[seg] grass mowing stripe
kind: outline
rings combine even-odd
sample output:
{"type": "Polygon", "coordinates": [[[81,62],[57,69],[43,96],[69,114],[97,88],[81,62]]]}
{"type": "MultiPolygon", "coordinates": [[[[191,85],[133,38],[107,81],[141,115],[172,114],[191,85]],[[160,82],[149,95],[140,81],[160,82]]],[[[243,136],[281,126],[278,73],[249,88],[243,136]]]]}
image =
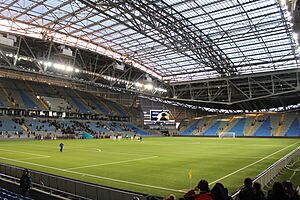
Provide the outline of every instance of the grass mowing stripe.
{"type": "MultiPolygon", "coordinates": [[[[10,159],[22,160],[36,164],[40,164],[48,167],[40,167],[23,163],[0,159],[1,162],[16,165],[66,177],[71,177],[84,181],[121,189],[160,196],[165,196],[171,193],[180,196],[182,195],[182,188],[189,188],[188,169],[194,169],[192,185],[197,184],[198,178],[203,177],[211,182],[261,159],[300,140],[288,139],[241,138],[221,140],[218,138],[188,138],[160,137],[158,138],[145,138],[145,143],[130,142],[123,140],[117,142],[113,142],[109,140],[74,140],[17,141],[0,141],[0,148],[3,149],[47,155],[52,157],[48,159],[40,159],[36,156],[10,152],[0,151],[0,156],[10,159]],[[61,170],[77,167],[104,163],[119,162],[125,160],[145,158],[151,156],[160,156],[157,158],[135,162],[82,169],[65,171],[61,170]],[[58,152],[58,144],[64,142],[66,151],[62,154],[58,152]],[[110,179],[116,179],[119,181],[105,180],[106,176],[110,179]],[[60,168],[60,170],[54,169],[50,169],[49,166],[60,168]],[[166,143],[166,145],[155,145],[155,143],[166,143]],[[135,184],[124,183],[124,181],[130,182],[135,184]],[[172,189],[170,190],[163,190],[162,188],[172,189]],[[83,172],[89,174],[84,176],[83,172]],[[150,185],[150,188],[144,185],[150,185]],[[98,152],[100,148],[101,153],[98,152]],[[98,178],[102,176],[105,178],[98,178]]],[[[260,162],[224,179],[220,181],[226,185],[230,192],[234,192],[240,187],[242,182],[245,177],[254,177],[273,163],[278,160],[300,144],[298,144],[282,151],[260,162]]]]}
{"type": "Polygon", "coordinates": [[[285,149],[290,148],[290,147],[295,145],[299,143],[300,141],[299,141],[297,142],[296,142],[279,150],[269,155],[262,158],[261,159],[254,162],[237,170],[218,179],[210,183],[210,185],[222,180],[235,174],[241,171],[258,163],[278,153],[285,150],[285,149]]]}
{"type": "Polygon", "coordinates": [[[79,167],[69,168],[66,170],[72,170],[77,169],[88,168],[92,167],[103,166],[117,164],[125,163],[129,162],[133,162],[143,160],[155,158],[159,157],[157,156],[150,156],[152,157],[148,157],[135,159],[120,161],[113,162],[107,163],[96,164],[92,165],[88,165],[79,167]]]}
{"type": "Polygon", "coordinates": [[[83,176],[88,176],[90,177],[102,179],[111,181],[123,183],[127,184],[134,185],[151,188],[162,190],[175,192],[179,192],[183,193],[186,191],[162,187],[145,184],[138,183],[127,181],[111,178],[100,176],[84,173],[74,171],[66,169],[56,168],[58,167],[53,167],[45,165],[38,164],[20,160],[15,159],[11,159],[3,157],[0,157],[0,159],[16,162],[32,165],[55,170],[60,171],[71,173],[83,176]]]}
{"type": "Polygon", "coordinates": [[[12,152],[13,153],[18,153],[30,155],[41,157],[49,158],[50,156],[38,154],[25,152],[21,151],[9,150],[4,149],[0,149],[0,151],[12,152]]]}

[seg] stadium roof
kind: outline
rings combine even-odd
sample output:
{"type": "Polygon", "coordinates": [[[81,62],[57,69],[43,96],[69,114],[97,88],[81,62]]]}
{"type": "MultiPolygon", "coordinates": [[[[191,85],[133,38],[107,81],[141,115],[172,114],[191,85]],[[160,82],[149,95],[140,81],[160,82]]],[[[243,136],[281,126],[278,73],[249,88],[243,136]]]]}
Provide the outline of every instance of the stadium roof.
{"type": "Polygon", "coordinates": [[[132,65],[146,72],[159,79],[178,83],[182,82],[236,75],[275,71],[298,68],[297,37],[292,31],[291,17],[284,2],[280,3],[276,0],[174,0],[145,1],[123,0],[67,0],[63,1],[55,0],[2,0],[0,6],[0,29],[4,31],[21,34],[38,38],[52,37],[53,41],[95,51],[132,65]]]}

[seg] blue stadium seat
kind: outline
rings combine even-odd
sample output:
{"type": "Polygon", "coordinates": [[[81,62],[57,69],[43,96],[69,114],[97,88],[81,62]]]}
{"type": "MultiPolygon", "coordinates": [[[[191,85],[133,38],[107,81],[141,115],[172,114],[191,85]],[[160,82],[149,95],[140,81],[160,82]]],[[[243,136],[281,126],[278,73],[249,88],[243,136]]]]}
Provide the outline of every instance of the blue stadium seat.
{"type": "Polygon", "coordinates": [[[10,119],[3,119],[2,118],[0,119],[2,122],[1,121],[2,126],[0,126],[0,131],[19,131],[19,132],[23,131],[21,127],[20,128],[19,124],[16,123],[10,119]]]}
{"type": "Polygon", "coordinates": [[[25,92],[21,91],[19,91],[21,97],[23,101],[26,108],[32,108],[37,109],[39,108],[33,100],[29,98],[27,94],[25,92]]]}
{"type": "Polygon", "coordinates": [[[104,106],[103,103],[99,101],[95,101],[93,98],[93,103],[96,107],[97,109],[101,111],[104,115],[109,115],[110,112],[105,108],[105,104],[104,106]]]}
{"type": "MultiPolygon", "coordinates": [[[[255,131],[254,136],[272,136],[270,126],[271,128],[271,122],[270,117],[267,117],[265,121],[261,123],[263,124],[255,131]]],[[[260,123],[259,121],[258,123],[260,123]]]]}
{"type": "Polygon", "coordinates": [[[51,125],[47,122],[43,123],[38,120],[39,119],[34,119],[26,118],[25,121],[26,126],[32,131],[37,131],[39,129],[41,131],[55,131],[56,127],[55,127],[51,125]]]}
{"type": "Polygon", "coordinates": [[[203,135],[208,136],[216,136],[217,134],[217,132],[220,126],[220,121],[215,121],[213,125],[204,132],[203,135]]]}
{"type": "Polygon", "coordinates": [[[136,132],[137,134],[142,135],[149,135],[151,134],[147,132],[141,129],[140,129],[132,124],[127,124],[127,127],[136,132]]]}
{"type": "Polygon", "coordinates": [[[195,121],[184,130],[180,131],[179,132],[180,135],[191,135],[193,131],[197,129],[197,126],[199,122],[198,120],[196,121],[195,121]]]}
{"type": "Polygon", "coordinates": [[[243,131],[244,133],[245,122],[246,124],[246,118],[240,118],[242,119],[238,119],[238,121],[232,128],[227,131],[229,132],[233,132],[237,135],[235,136],[242,136],[244,135],[243,131]]]}
{"type": "Polygon", "coordinates": [[[72,96],[70,96],[72,101],[73,101],[78,108],[80,113],[90,113],[90,112],[82,103],[72,96]]]}
{"type": "Polygon", "coordinates": [[[89,125],[89,126],[93,131],[100,132],[107,132],[108,130],[96,124],[96,122],[91,122],[87,124],[89,125]]]}
{"type": "Polygon", "coordinates": [[[121,106],[116,103],[112,101],[107,101],[108,104],[109,102],[109,106],[110,105],[118,112],[121,117],[126,117],[127,116],[126,112],[121,106]]]}
{"type": "Polygon", "coordinates": [[[294,120],[286,133],[286,136],[290,137],[293,136],[291,137],[295,136],[293,137],[297,136],[300,136],[300,130],[299,121],[297,117],[294,119],[294,120]]]}
{"type": "Polygon", "coordinates": [[[22,195],[17,194],[2,188],[0,188],[0,200],[32,200],[31,198],[22,196],[22,195]]]}

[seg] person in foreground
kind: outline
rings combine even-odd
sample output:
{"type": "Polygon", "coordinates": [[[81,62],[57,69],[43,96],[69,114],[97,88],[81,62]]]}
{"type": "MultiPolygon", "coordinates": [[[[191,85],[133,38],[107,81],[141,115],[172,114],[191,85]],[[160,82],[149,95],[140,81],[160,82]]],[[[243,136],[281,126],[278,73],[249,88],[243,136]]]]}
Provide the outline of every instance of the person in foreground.
{"type": "Polygon", "coordinates": [[[32,180],[30,175],[28,169],[24,169],[23,172],[23,174],[20,179],[20,187],[22,191],[22,195],[27,196],[29,193],[29,191],[32,186],[32,180]]]}
{"type": "Polygon", "coordinates": [[[211,193],[212,195],[214,200],[232,200],[232,199],[228,194],[228,189],[224,187],[225,186],[221,183],[216,183],[214,187],[211,189],[211,193]]]}
{"type": "Polygon", "coordinates": [[[268,191],[267,200],[290,200],[290,199],[286,193],[284,189],[284,188],[283,184],[279,182],[275,182],[273,185],[272,189],[268,191]]]}
{"type": "Polygon", "coordinates": [[[244,186],[241,190],[238,195],[238,199],[241,200],[255,200],[255,190],[253,186],[252,185],[253,183],[251,178],[246,178],[244,181],[244,186]]]}
{"type": "Polygon", "coordinates": [[[205,180],[200,180],[200,181],[197,186],[193,189],[187,192],[184,196],[185,199],[188,200],[213,200],[213,198],[210,192],[208,182],[205,180]],[[198,194],[196,194],[196,190],[197,191],[200,190],[198,194]]]}

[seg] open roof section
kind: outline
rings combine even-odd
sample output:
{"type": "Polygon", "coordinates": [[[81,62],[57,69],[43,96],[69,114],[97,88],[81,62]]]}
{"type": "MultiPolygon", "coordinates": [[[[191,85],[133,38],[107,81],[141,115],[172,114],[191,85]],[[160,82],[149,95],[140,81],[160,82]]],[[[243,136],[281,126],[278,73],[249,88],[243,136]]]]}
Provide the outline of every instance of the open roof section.
{"type": "Polygon", "coordinates": [[[133,65],[160,79],[169,80],[173,82],[183,82],[234,75],[255,73],[298,68],[296,49],[296,44],[293,38],[291,25],[286,14],[285,8],[281,8],[277,0],[204,0],[200,1],[186,0],[143,1],[125,0],[104,0],[100,1],[92,0],[68,0],[64,1],[52,0],[6,0],[1,2],[0,9],[0,26],[1,30],[42,38],[50,36],[58,42],[89,49],[133,65]]]}

